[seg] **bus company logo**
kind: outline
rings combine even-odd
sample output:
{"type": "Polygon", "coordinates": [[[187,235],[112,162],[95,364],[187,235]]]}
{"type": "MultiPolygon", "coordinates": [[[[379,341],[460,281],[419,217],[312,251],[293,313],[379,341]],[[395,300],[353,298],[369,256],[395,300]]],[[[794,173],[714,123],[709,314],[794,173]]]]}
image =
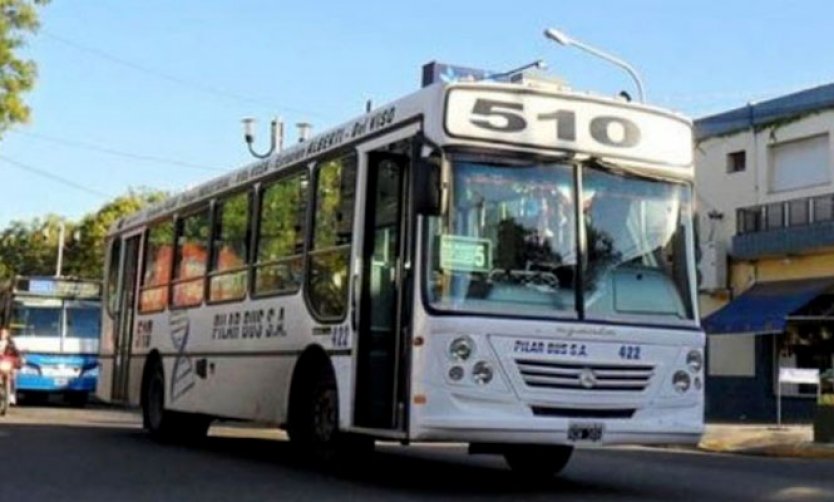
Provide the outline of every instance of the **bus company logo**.
{"type": "Polygon", "coordinates": [[[583,388],[587,389],[591,389],[595,387],[597,383],[597,376],[595,372],[590,368],[585,367],[581,371],[578,377],[579,383],[583,388]]]}
{"type": "Polygon", "coordinates": [[[170,386],[171,401],[175,401],[194,387],[195,383],[195,376],[193,364],[191,358],[187,356],[186,351],[190,328],[187,312],[181,311],[171,311],[169,315],[169,327],[171,339],[176,352],[170,386]]]}

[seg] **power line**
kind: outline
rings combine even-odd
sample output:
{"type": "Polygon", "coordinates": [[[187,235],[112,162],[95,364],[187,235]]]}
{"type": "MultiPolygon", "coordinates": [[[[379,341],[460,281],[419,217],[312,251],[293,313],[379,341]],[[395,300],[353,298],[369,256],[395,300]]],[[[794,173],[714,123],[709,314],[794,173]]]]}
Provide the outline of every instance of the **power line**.
{"type": "Polygon", "coordinates": [[[42,177],[76,189],[95,196],[110,199],[111,195],[105,193],[88,187],[75,182],[71,180],[52,173],[43,169],[32,166],[18,161],[2,155],[0,155],[0,160],[11,166],[15,167],[19,169],[42,177]]]}
{"type": "Polygon", "coordinates": [[[11,132],[21,135],[49,142],[98,152],[142,161],[152,162],[169,165],[175,165],[183,167],[205,171],[216,172],[222,172],[227,170],[225,169],[200,165],[178,160],[155,156],[135,153],[118,150],[90,143],[50,136],[42,134],[11,129],[11,132]]]}
{"type": "Polygon", "coordinates": [[[183,78],[136,63],[96,48],[80,44],[40,28],[39,34],[54,41],[79,51],[92,55],[109,62],[118,65],[182,86],[198,90],[206,94],[242,102],[258,104],[279,110],[304,115],[322,117],[321,114],[292,107],[280,106],[263,99],[247,96],[199,82],[183,78]]]}

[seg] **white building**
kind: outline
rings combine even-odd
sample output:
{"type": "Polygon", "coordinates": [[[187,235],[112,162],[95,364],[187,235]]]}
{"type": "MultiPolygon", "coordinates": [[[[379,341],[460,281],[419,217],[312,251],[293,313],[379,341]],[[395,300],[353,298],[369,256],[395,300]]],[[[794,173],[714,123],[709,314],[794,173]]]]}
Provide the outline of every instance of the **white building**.
{"type": "MultiPolygon", "coordinates": [[[[696,121],[696,188],[698,195],[698,223],[701,254],[701,307],[709,342],[709,374],[707,414],[713,418],[774,419],[777,367],[819,368],[822,372],[831,370],[834,351],[834,187],[834,83],[710,116],[696,121]]],[[[799,419],[809,418],[814,405],[815,387],[785,386],[787,416],[799,419]]]]}

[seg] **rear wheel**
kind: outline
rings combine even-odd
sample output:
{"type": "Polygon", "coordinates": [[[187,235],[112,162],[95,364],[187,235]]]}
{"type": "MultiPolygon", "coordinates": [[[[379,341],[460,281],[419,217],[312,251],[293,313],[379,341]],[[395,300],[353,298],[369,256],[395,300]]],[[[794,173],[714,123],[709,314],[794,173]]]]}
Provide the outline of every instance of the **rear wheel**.
{"type": "Polygon", "coordinates": [[[559,473],[565,468],[571,457],[574,447],[567,446],[519,445],[510,447],[505,450],[503,455],[507,463],[514,472],[522,476],[532,478],[548,478],[559,473]]]}
{"type": "Polygon", "coordinates": [[[156,440],[170,441],[192,442],[205,437],[211,422],[210,417],[204,415],[176,412],[165,408],[165,382],[163,369],[161,363],[157,361],[150,369],[143,391],[142,406],[144,427],[156,440]]]}

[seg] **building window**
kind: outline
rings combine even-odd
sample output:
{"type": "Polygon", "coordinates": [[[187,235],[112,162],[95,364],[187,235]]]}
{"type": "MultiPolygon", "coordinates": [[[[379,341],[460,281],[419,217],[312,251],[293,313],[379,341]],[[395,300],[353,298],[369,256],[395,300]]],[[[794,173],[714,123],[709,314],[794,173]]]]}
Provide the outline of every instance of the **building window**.
{"type": "Polygon", "coordinates": [[[194,306],[202,303],[204,291],[204,279],[208,261],[209,223],[209,213],[206,209],[179,219],[176,226],[176,242],[174,276],[172,292],[173,296],[172,304],[176,307],[194,306]]]}
{"type": "Polygon", "coordinates": [[[267,184],[261,193],[258,215],[258,227],[254,293],[257,295],[294,293],[299,290],[302,282],[304,241],[306,222],[308,179],[307,171],[267,184]]]}
{"type": "Polygon", "coordinates": [[[829,195],[813,198],[813,219],[815,222],[824,221],[829,221],[834,219],[834,197],[829,195]]]}
{"type": "Polygon", "coordinates": [[[743,151],[738,151],[727,154],[727,173],[731,174],[745,171],[746,167],[746,152],[742,150],[743,151]]]}
{"type": "Polygon", "coordinates": [[[342,319],[347,311],[349,280],[349,270],[355,197],[356,171],[356,158],[351,156],[336,159],[320,163],[315,178],[315,212],[307,281],[309,303],[314,315],[320,319],[342,319]]]}
{"type": "Polygon", "coordinates": [[[163,310],[168,303],[168,290],[173,258],[174,226],[172,221],[168,220],[151,226],[147,234],[146,248],[144,259],[142,285],[139,308],[141,313],[163,310]]]}
{"type": "Polygon", "coordinates": [[[784,203],[773,203],[765,206],[766,213],[766,230],[775,229],[784,227],[784,203]]]}
{"type": "Polygon", "coordinates": [[[247,267],[249,260],[249,230],[250,195],[247,191],[232,196],[217,202],[215,209],[209,285],[209,301],[215,302],[241,299],[245,296],[247,289],[247,267]]]}
{"type": "Polygon", "coordinates": [[[775,192],[792,190],[809,187],[829,184],[831,180],[829,153],[829,143],[828,134],[771,145],[769,149],[770,171],[770,191],[775,192]]]}

